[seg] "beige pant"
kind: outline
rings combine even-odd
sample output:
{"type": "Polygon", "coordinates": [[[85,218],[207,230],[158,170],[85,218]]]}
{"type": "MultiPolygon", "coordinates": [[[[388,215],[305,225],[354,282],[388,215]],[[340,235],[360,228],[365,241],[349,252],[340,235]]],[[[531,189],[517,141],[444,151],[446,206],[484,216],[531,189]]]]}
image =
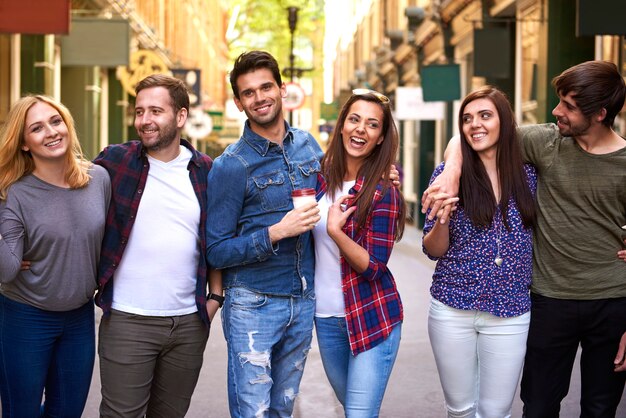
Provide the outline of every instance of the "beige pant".
{"type": "Polygon", "coordinates": [[[172,317],[157,317],[136,315],[113,310],[109,319],[102,318],[99,330],[98,352],[100,361],[101,390],[102,398],[100,409],[100,417],[149,418],[159,417],[168,418],[184,417],[189,407],[192,395],[198,379],[203,360],[203,354],[209,333],[197,314],[172,317]]]}

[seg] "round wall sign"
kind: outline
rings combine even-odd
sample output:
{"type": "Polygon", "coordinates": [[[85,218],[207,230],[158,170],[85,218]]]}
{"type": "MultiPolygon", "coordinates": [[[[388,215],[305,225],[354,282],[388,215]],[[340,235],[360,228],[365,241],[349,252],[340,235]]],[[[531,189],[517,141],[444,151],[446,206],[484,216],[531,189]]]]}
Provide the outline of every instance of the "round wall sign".
{"type": "Polygon", "coordinates": [[[287,96],[283,98],[283,105],[284,109],[290,111],[298,109],[303,106],[305,98],[305,93],[302,87],[297,83],[289,82],[285,84],[287,96]]]}

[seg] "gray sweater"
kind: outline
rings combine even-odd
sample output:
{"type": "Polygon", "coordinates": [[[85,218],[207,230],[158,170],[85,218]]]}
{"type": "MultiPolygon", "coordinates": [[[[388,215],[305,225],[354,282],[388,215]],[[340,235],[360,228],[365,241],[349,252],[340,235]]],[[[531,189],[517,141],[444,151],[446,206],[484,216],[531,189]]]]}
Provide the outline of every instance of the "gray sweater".
{"type": "Polygon", "coordinates": [[[104,168],[96,165],[90,170],[91,180],[86,187],[79,189],[66,189],[49,184],[32,175],[25,176],[11,186],[6,199],[0,206],[0,293],[13,300],[49,311],[68,311],[82,306],[92,298],[97,285],[97,263],[99,259],[111,189],[109,176],[104,168]],[[31,260],[31,268],[26,271],[20,271],[21,260],[31,260]]]}

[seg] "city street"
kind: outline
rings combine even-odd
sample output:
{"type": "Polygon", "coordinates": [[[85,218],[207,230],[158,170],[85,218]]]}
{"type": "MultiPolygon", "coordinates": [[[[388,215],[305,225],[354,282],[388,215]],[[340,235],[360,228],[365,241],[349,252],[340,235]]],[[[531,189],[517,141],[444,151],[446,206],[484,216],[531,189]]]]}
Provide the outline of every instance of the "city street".
{"type": "MultiPolygon", "coordinates": [[[[403,195],[412,201],[407,215],[415,215],[433,172],[447,158],[449,178],[463,175],[461,199],[473,221],[484,225],[479,235],[459,223],[459,234],[482,242],[460,265],[488,276],[493,268],[520,276],[530,256],[521,227],[534,223],[537,273],[558,277],[542,291],[563,299],[540,315],[541,300],[535,300],[536,340],[550,340],[546,346],[567,345],[568,333],[577,332],[586,348],[599,339],[589,329],[605,336],[626,328],[619,304],[626,294],[626,209],[626,0],[70,0],[0,0],[0,267],[2,375],[1,389],[18,388],[33,404],[24,407],[5,393],[5,412],[38,415],[40,392],[31,392],[4,366],[11,365],[26,376],[55,375],[35,355],[46,356],[80,374],[80,352],[93,349],[91,329],[95,322],[96,352],[92,379],[59,376],[78,381],[82,390],[63,390],[88,400],[80,418],[100,418],[101,388],[97,338],[103,310],[80,316],[78,306],[90,302],[99,283],[106,296],[115,291],[115,306],[127,311],[155,315],[195,311],[184,309],[202,297],[205,265],[202,247],[227,235],[244,239],[267,220],[282,216],[292,190],[312,185],[323,151],[328,157],[320,165],[339,180],[356,177],[393,160],[400,174],[403,195]],[[89,344],[69,355],[43,337],[67,316],[89,324],[89,344]],[[489,246],[491,254],[485,263],[479,260],[489,246]],[[192,227],[200,219],[200,235],[192,227]]],[[[435,263],[422,253],[422,232],[414,218],[388,260],[404,306],[400,347],[379,412],[381,418],[438,418],[448,416],[428,332],[430,290],[435,263]]],[[[185,418],[230,418],[227,390],[227,348],[219,310],[214,319],[205,351],[194,349],[195,363],[204,362],[185,418]]],[[[299,358],[294,367],[305,367],[299,391],[275,391],[294,400],[294,418],[342,418],[345,414],[326,377],[315,333],[305,364],[299,358]]],[[[277,293],[293,287],[282,268],[305,276],[311,289],[312,272],[299,272],[283,240],[262,272],[250,250],[227,241],[211,263],[220,267],[247,264],[237,276],[242,285],[253,282],[277,293]]],[[[626,375],[613,372],[613,358],[585,350],[585,415],[591,387],[606,396],[605,383],[626,375]]],[[[506,311],[515,308],[516,281],[481,277],[478,288],[495,290],[492,295],[477,295],[506,311]]],[[[566,397],[561,401],[560,418],[581,417],[580,346],[566,397]]],[[[473,357],[462,350],[463,341],[444,340],[456,384],[471,374],[458,364],[473,357]]],[[[504,390],[505,365],[516,363],[500,357],[491,376],[482,376],[483,396],[504,390]]],[[[249,329],[250,362],[256,362],[254,334],[291,310],[280,308],[259,317],[264,322],[249,329]]],[[[536,349],[541,382],[559,382],[544,352],[536,349]]],[[[304,224],[291,217],[276,228],[271,238],[300,232],[304,224]]],[[[132,373],[116,373],[112,386],[131,398],[132,373]]],[[[128,345],[139,350],[150,332],[138,327],[128,345]]],[[[509,418],[523,418],[519,381],[509,418]]],[[[164,373],[173,393],[186,385],[182,375],[164,373]]],[[[484,367],[490,350],[484,333],[477,345],[484,367]]],[[[454,188],[441,176],[437,200],[454,188]]],[[[626,418],[626,389],[614,418],[626,418]]],[[[555,399],[552,391],[533,381],[532,388],[555,399]]],[[[493,415],[502,413],[483,399],[480,404],[493,415]]],[[[122,346],[122,337],[110,338],[103,333],[103,341],[122,346]]],[[[281,368],[276,365],[266,373],[278,381],[281,368]]],[[[374,384],[361,378],[366,396],[374,384]]],[[[505,347],[525,347],[523,337],[505,347]]],[[[63,340],[83,344],[79,334],[63,340]]],[[[127,356],[132,364],[141,364],[140,356],[127,356]]],[[[445,319],[444,327],[453,327],[455,318],[445,319]]],[[[361,293],[355,305],[368,305],[361,293]]],[[[193,363],[184,356],[178,366],[193,363]]]]}
{"type": "MultiPolygon", "coordinates": [[[[429,300],[429,286],[434,264],[424,256],[421,250],[421,232],[409,225],[402,241],[396,245],[389,265],[394,274],[404,303],[405,315],[401,346],[381,410],[381,418],[427,418],[444,417],[443,397],[427,333],[427,315],[429,300]]],[[[217,320],[212,329],[205,355],[205,361],[188,415],[189,418],[228,417],[228,410],[226,390],[226,352],[221,326],[217,320]]],[[[315,341],[308,358],[294,417],[299,418],[339,418],[344,415],[325,377],[318,350],[315,341]]],[[[579,416],[579,376],[575,368],[569,395],[562,404],[561,417],[568,418],[579,416]]],[[[100,396],[97,363],[87,407],[84,414],[85,418],[97,418],[100,396]]],[[[521,403],[516,395],[512,417],[521,417],[521,403]]],[[[626,418],[626,402],[622,401],[617,416],[626,418]]]]}

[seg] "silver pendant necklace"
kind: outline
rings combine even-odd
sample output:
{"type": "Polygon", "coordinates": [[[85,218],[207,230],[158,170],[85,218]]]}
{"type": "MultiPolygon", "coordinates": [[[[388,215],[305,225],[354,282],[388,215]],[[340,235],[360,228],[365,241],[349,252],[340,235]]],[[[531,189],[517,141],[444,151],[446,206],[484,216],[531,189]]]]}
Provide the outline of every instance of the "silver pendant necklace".
{"type": "Polygon", "coordinates": [[[501,240],[500,241],[501,235],[500,236],[501,228],[501,222],[497,222],[498,216],[498,212],[494,214],[494,227],[496,234],[496,239],[497,251],[496,255],[494,259],[494,263],[499,267],[503,264],[503,259],[501,256],[500,248],[501,240]]]}
{"type": "Polygon", "coordinates": [[[500,257],[499,250],[499,246],[500,242],[498,241],[497,240],[498,248],[498,253],[495,258],[494,261],[494,262],[498,267],[502,265],[503,261],[503,259],[504,258],[500,257]]]}

